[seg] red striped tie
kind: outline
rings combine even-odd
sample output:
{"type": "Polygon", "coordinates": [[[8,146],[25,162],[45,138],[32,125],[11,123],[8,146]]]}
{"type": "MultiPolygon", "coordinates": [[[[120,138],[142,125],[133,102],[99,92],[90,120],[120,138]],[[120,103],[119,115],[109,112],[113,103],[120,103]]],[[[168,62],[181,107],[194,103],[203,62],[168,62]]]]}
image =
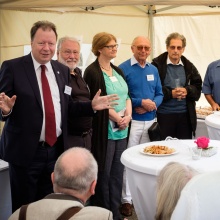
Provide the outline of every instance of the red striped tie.
{"type": "Polygon", "coordinates": [[[50,89],[48,81],[46,76],[45,71],[46,66],[45,65],[41,65],[41,75],[42,87],[44,103],[45,113],[45,141],[51,146],[53,146],[55,143],[57,139],[56,132],[56,125],[55,116],[54,107],[53,103],[50,89]]]}

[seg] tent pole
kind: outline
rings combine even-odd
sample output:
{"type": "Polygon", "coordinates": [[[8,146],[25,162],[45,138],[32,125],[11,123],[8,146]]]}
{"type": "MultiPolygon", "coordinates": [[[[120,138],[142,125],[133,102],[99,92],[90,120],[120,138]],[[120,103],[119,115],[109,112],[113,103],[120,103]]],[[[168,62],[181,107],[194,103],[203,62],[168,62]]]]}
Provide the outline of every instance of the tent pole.
{"type": "Polygon", "coordinates": [[[152,60],[154,56],[154,35],[153,20],[153,14],[157,13],[156,12],[155,7],[154,5],[148,5],[148,9],[149,21],[149,31],[148,35],[150,39],[151,43],[151,47],[152,47],[151,53],[149,59],[150,57],[150,61],[148,62],[152,61],[152,60]]]}

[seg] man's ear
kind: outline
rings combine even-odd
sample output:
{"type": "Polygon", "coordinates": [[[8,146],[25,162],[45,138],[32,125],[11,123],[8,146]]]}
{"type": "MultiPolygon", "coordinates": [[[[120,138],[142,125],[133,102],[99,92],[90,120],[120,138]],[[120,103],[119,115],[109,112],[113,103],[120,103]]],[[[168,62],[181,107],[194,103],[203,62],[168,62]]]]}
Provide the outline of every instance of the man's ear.
{"type": "Polygon", "coordinates": [[[95,193],[95,189],[97,182],[95,179],[91,184],[90,189],[91,196],[92,195],[96,194],[95,193]]]}
{"type": "Polygon", "coordinates": [[[53,173],[52,171],[51,176],[52,183],[54,183],[54,171],[53,173]]]}

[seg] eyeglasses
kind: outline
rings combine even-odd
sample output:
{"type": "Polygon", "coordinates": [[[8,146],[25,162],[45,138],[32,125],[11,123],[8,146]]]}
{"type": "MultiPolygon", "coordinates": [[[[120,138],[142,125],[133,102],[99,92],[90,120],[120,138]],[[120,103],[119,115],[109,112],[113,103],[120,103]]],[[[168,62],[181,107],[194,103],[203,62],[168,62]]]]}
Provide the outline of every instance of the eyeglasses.
{"type": "Polygon", "coordinates": [[[138,49],[136,50],[142,51],[144,49],[146,51],[150,51],[151,49],[151,47],[144,46],[140,46],[132,45],[134,46],[138,49]]]}
{"type": "Polygon", "coordinates": [[[173,50],[177,49],[178,50],[182,50],[184,48],[180,46],[169,46],[170,49],[173,50]]]}
{"type": "Polygon", "coordinates": [[[74,51],[69,50],[65,50],[63,51],[62,51],[66,56],[70,56],[73,52],[74,55],[78,55],[79,53],[79,51],[72,50],[74,51]]]}
{"type": "Polygon", "coordinates": [[[103,47],[105,47],[112,50],[115,48],[116,50],[118,48],[118,44],[114,44],[116,45],[108,45],[103,47]]]}

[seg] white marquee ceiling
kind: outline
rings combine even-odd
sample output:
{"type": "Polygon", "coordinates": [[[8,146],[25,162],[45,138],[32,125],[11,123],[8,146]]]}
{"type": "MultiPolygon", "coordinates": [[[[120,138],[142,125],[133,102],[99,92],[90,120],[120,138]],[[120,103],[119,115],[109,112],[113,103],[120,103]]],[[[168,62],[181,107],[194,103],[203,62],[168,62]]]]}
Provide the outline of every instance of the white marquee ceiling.
{"type": "Polygon", "coordinates": [[[95,9],[99,7],[109,6],[136,5],[142,5],[140,6],[149,5],[174,5],[178,6],[185,5],[195,5],[212,6],[216,6],[220,5],[220,4],[219,0],[0,0],[0,9],[23,10],[34,10],[32,9],[39,10],[50,10],[59,11],[62,7],[63,11],[69,11],[74,9],[72,8],[81,8],[85,9],[87,7],[88,10],[95,8],[95,9]]]}

